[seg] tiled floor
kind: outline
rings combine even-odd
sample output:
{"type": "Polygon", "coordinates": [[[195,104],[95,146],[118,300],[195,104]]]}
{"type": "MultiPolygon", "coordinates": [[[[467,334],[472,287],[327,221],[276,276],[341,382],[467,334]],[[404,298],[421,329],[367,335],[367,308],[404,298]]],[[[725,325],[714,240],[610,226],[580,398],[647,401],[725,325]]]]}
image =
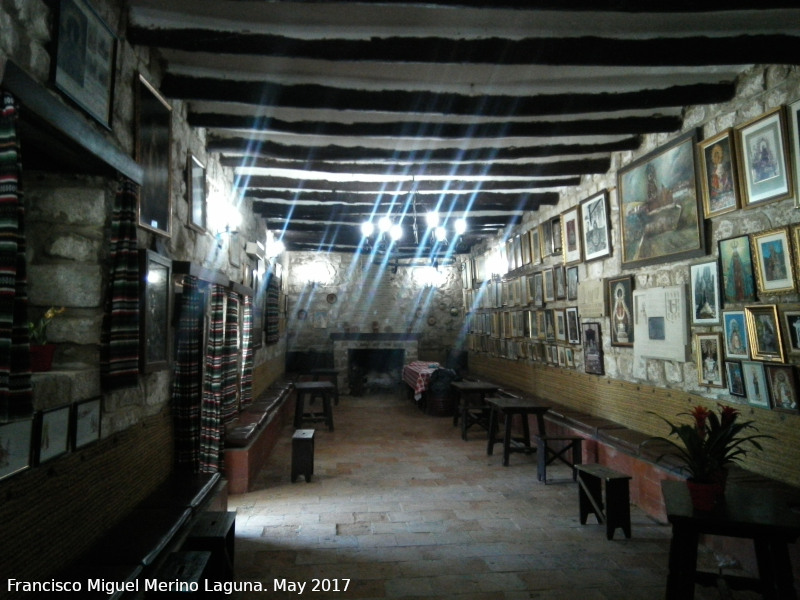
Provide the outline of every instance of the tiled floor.
{"type": "MultiPolygon", "coordinates": [[[[551,472],[565,481],[545,486],[536,480],[535,456],[512,454],[510,467],[502,467],[500,445],[493,456],[486,456],[486,434],[474,430],[465,443],[449,418],[426,416],[400,393],[343,398],[335,410],[335,432],[317,426],[314,475],[310,483],[290,481],[292,428],[286,428],[254,492],[230,497],[229,506],[237,511],[236,572],[239,582],[260,582],[269,593],[244,591],[233,595],[241,600],[298,597],[296,585],[305,584],[302,597],[494,600],[549,599],[654,599],[663,598],[670,530],[632,506],[632,539],[626,540],[619,529],[611,542],[606,539],[605,530],[590,517],[587,525],[579,525],[576,484],[569,481],[568,467],[557,467],[551,472]],[[315,578],[330,591],[312,592],[315,578]],[[285,592],[274,592],[276,580],[286,582],[285,592]]],[[[752,598],[750,593],[737,592],[732,596],[714,589],[697,587],[697,598],[752,598]]],[[[716,557],[707,551],[700,555],[706,566],[716,566],[716,557]]]]}

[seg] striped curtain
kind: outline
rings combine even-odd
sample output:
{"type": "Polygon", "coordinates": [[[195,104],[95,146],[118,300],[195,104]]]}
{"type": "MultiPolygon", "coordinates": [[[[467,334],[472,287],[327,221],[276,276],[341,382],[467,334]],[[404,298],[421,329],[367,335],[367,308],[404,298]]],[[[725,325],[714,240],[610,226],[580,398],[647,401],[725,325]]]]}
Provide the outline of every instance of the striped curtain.
{"type": "Polygon", "coordinates": [[[17,108],[12,94],[1,92],[0,116],[0,421],[29,416],[33,413],[30,373],[30,355],[27,322],[28,299],[25,254],[24,205],[20,181],[21,171],[20,153],[16,131],[17,108]]]}
{"type": "Polygon", "coordinates": [[[183,291],[181,298],[176,336],[176,345],[172,391],[172,409],[175,433],[176,461],[178,465],[196,472],[199,468],[200,420],[202,381],[202,370],[204,319],[204,296],[199,290],[197,278],[187,274],[183,280],[183,291]]]}
{"type": "Polygon", "coordinates": [[[221,416],[224,423],[236,417],[238,411],[239,353],[239,295],[233,291],[228,291],[227,296],[225,324],[225,335],[222,370],[223,374],[222,395],[222,411],[221,416]]]}
{"type": "Polygon", "coordinates": [[[253,301],[251,296],[244,296],[242,304],[242,364],[240,390],[240,407],[245,407],[252,403],[253,399],[252,390],[254,366],[253,331],[253,301]]]}
{"type": "Polygon", "coordinates": [[[221,286],[215,283],[211,288],[211,311],[206,349],[205,368],[200,416],[199,472],[216,472],[222,469],[222,446],[223,442],[222,409],[222,395],[224,376],[223,364],[225,353],[225,320],[226,290],[221,286]]]}
{"type": "Polygon", "coordinates": [[[137,386],[139,371],[139,267],[136,230],[136,214],[138,186],[130,180],[121,177],[115,199],[111,225],[109,286],[107,294],[102,335],[102,347],[101,368],[103,388],[107,391],[137,386]]]}

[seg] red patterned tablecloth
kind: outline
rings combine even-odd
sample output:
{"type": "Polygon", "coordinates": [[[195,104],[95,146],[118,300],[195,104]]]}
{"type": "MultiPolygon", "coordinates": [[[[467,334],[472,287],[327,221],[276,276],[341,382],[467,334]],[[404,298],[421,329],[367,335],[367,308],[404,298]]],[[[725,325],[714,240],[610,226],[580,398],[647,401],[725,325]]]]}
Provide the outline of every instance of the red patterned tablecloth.
{"type": "Polygon", "coordinates": [[[432,373],[440,367],[439,363],[419,361],[414,361],[404,366],[402,375],[403,381],[409,385],[414,391],[414,396],[415,400],[419,400],[426,389],[432,373]]]}

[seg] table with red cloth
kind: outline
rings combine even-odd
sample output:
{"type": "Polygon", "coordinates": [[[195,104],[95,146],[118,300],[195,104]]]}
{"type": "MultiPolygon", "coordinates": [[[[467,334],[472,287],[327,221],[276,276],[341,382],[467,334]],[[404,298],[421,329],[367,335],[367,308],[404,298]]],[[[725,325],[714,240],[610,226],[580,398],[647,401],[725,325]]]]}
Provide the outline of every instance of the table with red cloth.
{"type": "Polygon", "coordinates": [[[417,402],[422,398],[422,394],[426,391],[431,375],[435,371],[441,367],[438,363],[426,361],[414,361],[404,366],[402,376],[403,381],[410,386],[414,393],[414,398],[417,402]]]}

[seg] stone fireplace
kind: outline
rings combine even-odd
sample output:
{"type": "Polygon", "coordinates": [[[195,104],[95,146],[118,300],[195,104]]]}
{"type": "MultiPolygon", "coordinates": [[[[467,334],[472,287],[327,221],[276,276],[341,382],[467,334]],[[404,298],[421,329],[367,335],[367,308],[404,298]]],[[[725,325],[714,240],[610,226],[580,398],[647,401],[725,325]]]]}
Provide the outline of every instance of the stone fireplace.
{"type": "Polygon", "coordinates": [[[330,335],[333,345],[333,366],[339,371],[338,385],[342,393],[357,392],[363,388],[364,382],[360,380],[351,382],[351,367],[356,366],[355,372],[360,379],[366,372],[383,370],[389,378],[394,378],[394,372],[399,366],[400,372],[396,379],[398,383],[401,378],[403,364],[418,360],[418,346],[419,334],[409,333],[338,333],[330,335]]]}

